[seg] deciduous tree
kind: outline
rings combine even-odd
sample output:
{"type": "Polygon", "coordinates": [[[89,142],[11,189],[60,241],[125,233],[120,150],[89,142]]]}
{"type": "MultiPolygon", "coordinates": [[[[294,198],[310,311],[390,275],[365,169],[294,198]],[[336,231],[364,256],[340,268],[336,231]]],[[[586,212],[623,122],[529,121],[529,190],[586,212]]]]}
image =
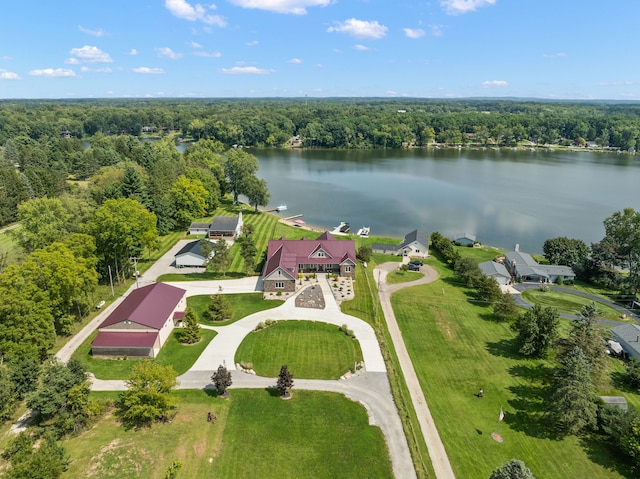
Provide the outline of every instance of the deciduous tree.
{"type": "Polygon", "coordinates": [[[258,170],[258,162],[256,157],[246,152],[240,148],[232,148],[226,152],[225,172],[229,186],[229,190],[233,195],[234,203],[237,202],[239,194],[246,194],[250,182],[258,170]]]}
{"type": "Polygon", "coordinates": [[[517,319],[513,327],[517,334],[516,340],[518,344],[520,352],[524,355],[538,357],[545,357],[558,335],[559,319],[559,315],[556,309],[549,307],[543,307],[539,305],[534,305],[533,307],[520,315],[517,319]]]}
{"type": "Polygon", "coordinates": [[[16,240],[26,252],[31,252],[37,249],[63,239],[69,232],[68,227],[71,217],[64,207],[60,199],[56,198],[37,198],[24,202],[18,206],[18,219],[21,223],[21,227],[13,231],[16,240]]]}
{"type": "Polygon", "coordinates": [[[203,217],[207,210],[207,202],[209,194],[200,181],[201,180],[191,180],[184,176],[180,176],[173,184],[167,193],[167,201],[171,206],[171,216],[175,225],[180,228],[185,228],[196,218],[203,217]]]}
{"type": "Polygon", "coordinates": [[[222,272],[224,278],[226,275],[226,270],[228,269],[231,259],[230,255],[229,248],[225,240],[222,238],[215,242],[214,241],[213,250],[214,255],[208,263],[208,267],[214,271],[222,272]]]}
{"type": "Polygon", "coordinates": [[[244,193],[247,197],[251,206],[254,206],[254,210],[258,212],[258,206],[265,206],[268,204],[270,196],[266,181],[253,176],[248,179],[244,193]]]}

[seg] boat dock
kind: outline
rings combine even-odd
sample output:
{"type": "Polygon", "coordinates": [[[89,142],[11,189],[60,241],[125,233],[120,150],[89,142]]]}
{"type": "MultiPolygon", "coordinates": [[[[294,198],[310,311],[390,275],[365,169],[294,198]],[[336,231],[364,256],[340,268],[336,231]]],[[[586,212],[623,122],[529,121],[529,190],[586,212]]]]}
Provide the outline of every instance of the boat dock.
{"type": "Polygon", "coordinates": [[[288,221],[286,220],[291,220],[302,217],[304,215],[302,214],[299,214],[295,215],[283,218],[283,220],[288,221]]]}

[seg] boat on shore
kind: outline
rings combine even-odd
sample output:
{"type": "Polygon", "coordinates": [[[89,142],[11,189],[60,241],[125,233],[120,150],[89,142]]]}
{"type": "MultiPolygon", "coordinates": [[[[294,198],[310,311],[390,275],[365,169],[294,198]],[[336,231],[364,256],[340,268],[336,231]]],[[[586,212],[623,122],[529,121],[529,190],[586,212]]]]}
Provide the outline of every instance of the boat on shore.
{"type": "Polygon", "coordinates": [[[342,221],[342,222],[331,231],[332,234],[339,234],[346,235],[350,230],[350,224],[347,222],[342,221]]]}
{"type": "Polygon", "coordinates": [[[358,230],[357,235],[361,237],[368,237],[370,233],[370,227],[366,226],[364,226],[358,230]]]}
{"type": "Polygon", "coordinates": [[[281,204],[275,208],[277,212],[287,211],[286,210],[288,209],[286,204],[284,203],[281,204]]]}

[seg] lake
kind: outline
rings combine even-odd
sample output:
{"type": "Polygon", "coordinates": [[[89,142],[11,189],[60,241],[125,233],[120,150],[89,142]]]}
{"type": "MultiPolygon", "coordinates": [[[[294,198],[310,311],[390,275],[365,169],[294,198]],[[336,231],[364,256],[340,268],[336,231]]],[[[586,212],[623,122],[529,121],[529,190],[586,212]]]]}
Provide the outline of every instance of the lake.
{"type": "Polygon", "coordinates": [[[282,216],[302,214],[305,222],[318,227],[330,229],[343,221],[350,222],[353,233],[363,225],[371,226],[372,235],[399,237],[416,228],[430,234],[435,230],[447,236],[465,232],[474,234],[482,243],[510,249],[518,242],[524,252],[540,253],[545,239],[560,236],[582,239],[588,244],[599,241],[605,235],[602,221],[616,211],[629,207],[640,210],[640,195],[636,192],[640,181],[640,158],[626,154],[583,152],[464,150],[250,150],[259,160],[259,176],[268,182],[272,207],[286,202],[288,209],[282,216]]]}

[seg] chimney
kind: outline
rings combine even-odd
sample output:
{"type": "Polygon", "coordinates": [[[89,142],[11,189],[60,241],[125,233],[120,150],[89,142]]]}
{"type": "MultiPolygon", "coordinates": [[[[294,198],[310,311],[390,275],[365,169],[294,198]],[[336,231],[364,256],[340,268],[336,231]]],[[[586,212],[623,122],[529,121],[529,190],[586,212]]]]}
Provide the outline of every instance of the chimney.
{"type": "Polygon", "coordinates": [[[514,252],[515,250],[515,252],[519,252],[520,250],[519,251],[520,246],[519,244],[515,244],[514,252]]]}

